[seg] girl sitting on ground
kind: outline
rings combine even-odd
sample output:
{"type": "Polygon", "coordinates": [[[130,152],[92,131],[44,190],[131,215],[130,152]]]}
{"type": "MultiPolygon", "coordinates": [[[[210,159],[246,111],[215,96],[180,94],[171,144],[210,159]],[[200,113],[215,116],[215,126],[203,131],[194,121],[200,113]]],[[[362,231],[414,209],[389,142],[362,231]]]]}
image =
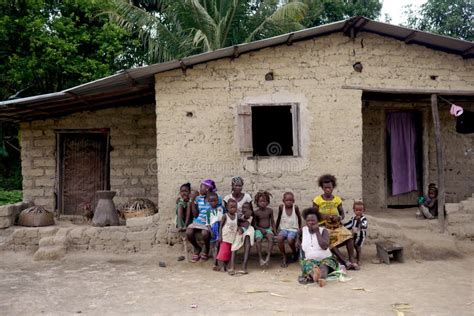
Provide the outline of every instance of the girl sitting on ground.
{"type": "Polygon", "coordinates": [[[428,191],[428,196],[423,198],[419,200],[419,206],[418,210],[416,214],[417,218],[425,219],[435,219],[438,215],[438,189],[434,184],[430,184],[428,191]]]}
{"type": "Polygon", "coordinates": [[[293,257],[292,260],[293,262],[298,260],[298,252],[296,248],[296,238],[298,233],[301,229],[301,217],[298,206],[294,206],[294,196],[292,192],[287,192],[283,194],[283,204],[279,206],[279,210],[277,219],[276,224],[276,230],[280,230],[278,233],[277,238],[280,251],[282,255],[282,260],[281,267],[287,267],[287,261],[285,249],[285,240],[287,240],[290,247],[293,253],[293,257]]]}
{"type": "Polygon", "coordinates": [[[302,277],[300,277],[299,282],[303,284],[318,282],[321,288],[325,285],[328,274],[339,269],[337,261],[333,256],[329,248],[329,232],[323,227],[319,226],[318,222],[321,220],[318,213],[315,208],[311,208],[303,210],[303,217],[307,223],[302,229],[302,237],[301,244],[302,256],[301,261],[302,277]]]}
{"type": "MultiPolygon", "coordinates": [[[[187,227],[186,232],[187,239],[193,246],[194,250],[191,262],[203,261],[207,261],[209,257],[210,243],[211,234],[209,226],[207,224],[208,220],[208,211],[211,207],[207,199],[207,194],[210,192],[216,192],[217,190],[214,181],[210,179],[206,179],[201,182],[200,189],[200,195],[196,197],[194,201],[190,201],[191,205],[191,211],[194,218],[192,223],[187,227]],[[197,233],[201,233],[204,244],[202,248],[196,240],[197,233]]],[[[222,200],[220,196],[218,196],[218,201],[217,206],[222,206],[222,200]]]]}
{"type": "Polygon", "coordinates": [[[324,193],[315,197],[313,201],[313,207],[319,212],[321,216],[319,224],[325,227],[329,231],[330,244],[330,248],[337,258],[342,263],[350,270],[359,270],[359,266],[354,262],[354,243],[351,232],[341,224],[345,214],[342,205],[342,200],[339,196],[331,194],[336,186],[336,178],[332,175],[327,174],[322,176],[317,180],[324,193]],[[346,260],[341,253],[338,248],[343,246],[346,245],[349,257],[349,261],[346,260]]]}
{"type": "MultiPolygon", "coordinates": [[[[228,262],[231,260],[231,248],[236,236],[238,227],[237,214],[236,216],[237,208],[237,203],[234,199],[229,199],[227,204],[228,208],[227,212],[222,218],[219,234],[219,252],[217,256],[218,267],[213,270],[220,271],[226,271],[228,262]]],[[[233,269],[229,269],[229,275],[234,275],[235,273],[233,269]]]]}
{"type": "Polygon", "coordinates": [[[235,256],[238,250],[244,245],[244,257],[242,266],[242,270],[237,273],[242,274],[248,274],[247,268],[249,255],[251,247],[254,243],[254,238],[255,230],[251,224],[253,220],[253,212],[252,203],[247,202],[242,205],[242,217],[238,219],[238,229],[237,234],[231,249],[232,251],[231,261],[231,265],[230,269],[234,271],[235,265],[235,256]]]}

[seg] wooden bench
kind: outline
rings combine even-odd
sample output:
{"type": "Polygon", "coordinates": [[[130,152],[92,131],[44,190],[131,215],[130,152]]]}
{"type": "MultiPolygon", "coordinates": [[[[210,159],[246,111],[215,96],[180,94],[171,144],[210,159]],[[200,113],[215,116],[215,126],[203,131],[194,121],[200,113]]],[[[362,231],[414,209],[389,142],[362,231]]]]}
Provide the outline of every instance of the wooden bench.
{"type": "Polygon", "coordinates": [[[381,242],[376,242],[377,255],[380,260],[387,264],[390,264],[390,255],[394,256],[393,257],[393,260],[402,263],[404,262],[403,253],[403,246],[401,246],[392,241],[385,241],[381,242]]]}

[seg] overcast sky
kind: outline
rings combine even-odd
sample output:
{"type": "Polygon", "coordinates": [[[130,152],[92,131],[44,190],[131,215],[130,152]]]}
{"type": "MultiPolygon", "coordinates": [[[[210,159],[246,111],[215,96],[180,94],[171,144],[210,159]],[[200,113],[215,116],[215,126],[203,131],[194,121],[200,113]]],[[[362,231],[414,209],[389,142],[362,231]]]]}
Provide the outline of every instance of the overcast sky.
{"type": "Polygon", "coordinates": [[[403,7],[409,4],[413,4],[413,8],[418,8],[427,1],[425,0],[414,0],[410,1],[406,0],[383,0],[383,4],[381,16],[380,20],[383,21],[385,20],[385,15],[386,13],[390,15],[392,19],[391,24],[397,25],[401,23],[407,19],[401,16],[404,10],[403,7]]]}

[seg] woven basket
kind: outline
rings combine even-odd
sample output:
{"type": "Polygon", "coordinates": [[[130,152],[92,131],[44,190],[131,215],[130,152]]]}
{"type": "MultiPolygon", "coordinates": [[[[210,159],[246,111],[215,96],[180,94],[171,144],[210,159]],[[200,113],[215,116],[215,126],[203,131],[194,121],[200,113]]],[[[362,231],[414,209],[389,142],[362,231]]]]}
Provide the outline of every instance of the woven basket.
{"type": "Polygon", "coordinates": [[[35,227],[50,226],[55,224],[54,218],[54,214],[40,206],[34,206],[24,210],[20,213],[18,221],[18,225],[30,227],[35,227]]]}
{"type": "Polygon", "coordinates": [[[142,217],[151,216],[157,213],[157,209],[155,205],[151,200],[147,199],[135,199],[128,202],[121,206],[119,212],[122,216],[125,219],[137,217],[142,217]]]}

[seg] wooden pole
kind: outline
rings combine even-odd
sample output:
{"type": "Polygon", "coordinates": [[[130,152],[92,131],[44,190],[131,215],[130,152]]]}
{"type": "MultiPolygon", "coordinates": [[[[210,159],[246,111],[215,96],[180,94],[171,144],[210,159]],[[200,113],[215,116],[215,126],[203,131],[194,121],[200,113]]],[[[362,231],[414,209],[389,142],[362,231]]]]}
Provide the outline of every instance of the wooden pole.
{"type": "Polygon", "coordinates": [[[444,214],[445,204],[445,178],[444,169],[443,152],[441,140],[440,122],[439,118],[438,107],[438,98],[437,94],[431,94],[431,106],[434,126],[435,138],[436,149],[437,165],[437,179],[438,191],[438,219],[441,233],[444,233],[445,229],[445,218],[444,214]]]}

